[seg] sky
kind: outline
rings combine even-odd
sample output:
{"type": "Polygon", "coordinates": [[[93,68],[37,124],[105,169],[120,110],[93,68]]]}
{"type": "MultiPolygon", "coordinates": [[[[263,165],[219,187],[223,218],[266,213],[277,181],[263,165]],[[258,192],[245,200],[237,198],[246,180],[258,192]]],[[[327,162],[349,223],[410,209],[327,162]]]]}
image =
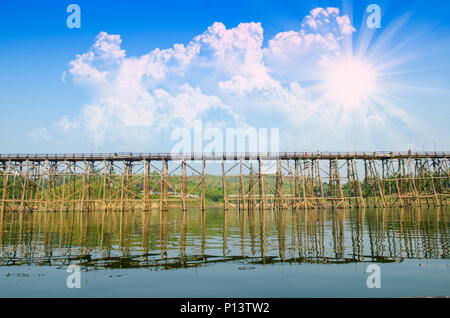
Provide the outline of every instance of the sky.
{"type": "Polygon", "coordinates": [[[190,132],[200,120],[203,126],[225,132],[227,128],[279,128],[279,147],[281,151],[362,151],[449,150],[450,54],[450,2],[437,0],[419,1],[353,1],[349,0],[327,1],[102,1],[0,0],[0,153],[22,152],[169,152],[177,142],[173,137],[178,128],[190,132]],[[68,28],[66,7],[72,3],[80,5],[81,28],[68,28]],[[367,28],[367,6],[377,4],[381,9],[381,28],[367,28]]]}

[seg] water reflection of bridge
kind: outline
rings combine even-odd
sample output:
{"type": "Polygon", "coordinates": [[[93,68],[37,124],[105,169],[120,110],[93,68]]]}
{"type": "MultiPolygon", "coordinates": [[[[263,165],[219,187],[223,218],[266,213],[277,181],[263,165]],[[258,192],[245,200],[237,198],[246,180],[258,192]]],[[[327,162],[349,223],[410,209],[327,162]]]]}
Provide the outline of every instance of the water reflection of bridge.
{"type": "Polygon", "coordinates": [[[64,266],[73,263],[94,268],[131,268],[174,269],[209,265],[217,263],[232,262],[245,265],[240,269],[247,269],[249,265],[283,263],[299,264],[304,263],[398,262],[406,258],[425,259],[448,258],[448,210],[444,208],[428,209],[408,209],[341,210],[332,213],[327,210],[301,212],[282,210],[262,213],[253,211],[227,213],[211,212],[207,214],[200,212],[153,212],[131,213],[124,212],[62,213],[1,213],[0,236],[1,252],[0,265],[7,266],[27,264],[64,266]]]}
{"type": "Polygon", "coordinates": [[[265,210],[274,206],[282,208],[292,207],[306,209],[327,207],[342,208],[409,206],[437,206],[448,205],[450,196],[449,152],[402,153],[398,152],[318,153],[293,153],[260,154],[243,153],[223,154],[196,154],[180,155],[147,153],[77,154],[0,154],[0,211],[89,211],[106,210],[110,211],[143,209],[148,210],[155,206],[164,211],[175,204],[185,210],[193,204],[205,211],[209,192],[219,190],[220,194],[214,193],[213,199],[223,201],[224,208],[244,210],[255,207],[265,210]],[[206,163],[222,163],[222,175],[213,176],[206,174],[206,163]]]}

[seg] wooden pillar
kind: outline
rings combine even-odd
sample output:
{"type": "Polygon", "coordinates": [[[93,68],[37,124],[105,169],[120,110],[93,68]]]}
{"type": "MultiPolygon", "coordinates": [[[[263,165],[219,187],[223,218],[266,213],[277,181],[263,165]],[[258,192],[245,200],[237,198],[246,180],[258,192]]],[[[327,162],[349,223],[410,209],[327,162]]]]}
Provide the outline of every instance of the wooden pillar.
{"type": "Polygon", "coordinates": [[[121,178],[121,192],[120,199],[121,211],[122,213],[125,209],[125,194],[126,196],[125,190],[125,186],[127,170],[125,161],[123,161],[123,164],[121,178]]]}
{"type": "Polygon", "coordinates": [[[160,204],[160,210],[163,211],[167,211],[168,209],[168,164],[167,162],[164,158],[162,161],[162,173],[161,177],[160,204]]]}
{"type": "Polygon", "coordinates": [[[66,201],[66,181],[68,165],[67,161],[64,161],[64,166],[62,183],[62,187],[61,204],[60,211],[67,210],[67,209],[68,198],[66,201]],[[64,209],[65,207],[66,209],[64,209]]]}
{"type": "Polygon", "coordinates": [[[354,197],[354,206],[358,208],[359,206],[359,194],[357,185],[356,180],[355,172],[353,166],[353,159],[352,159],[348,161],[349,169],[349,176],[350,174],[349,180],[351,180],[352,187],[353,193],[352,197],[354,197]]]}
{"type": "Polygon", "coordinates": [[[315,171],[315,161],[313,160],[311,160],[309,169],[310,177],[310,191],[313,202],[312,203],[312,204],[315,209],[318,205],[318,200],[316,192],[316,188],[315,171]]]}
{"type": "Polygon", "coordinates": [[[111,181],[108,185],[108,193],[109,191],[108,197],[110,202],[111,208],[114,211],[118,210],[118,204],[117,206],[118,198],[118,191],[115,189],[118,187],[114,187],[112,181],[117,179],[117,176],[115,172],[114,167],[113,161],[110,161],[109,170],[108,172],[110,181],[111,181]]]}
{"type": "Polygon", "coordinates": [[[20,194],[20,198],[19,211],[24,211],[25,198],[26,192],[26,187],[28,175],[28,169],[27,171],[28,165],[28,161],[26,161],[21,163],[20,164],[20,180],[21,180],[20,184],[21,188],[19,194],[20,194]],[[25,172],[24,174],[23,170],[25,164],[25,172]]]}
{"type": "Polygon", "coordinates": [[[341,180],[339,170],[339,164],[338,160],[334,160],[333,163],[333,172],[335,183],[334,181],[336,190],[334,191],[338,194],[335,196],[339,196],[340,200],[336,205],[338,207],[346,207],[346,202],[341,184],[341,180]]]}
{"type": "Polygon", "coordinates": [[[150,199],[150,185],[149,181],[150,175],[150,163],[149,161],[144,159],[144,163],[143,161],[144,166],[143,185],[143,210],[148,212],[151,208],[150,199]]]}
{"type": "Polygon", "coordinates": [[[408,188],[407,182],[406,167],[405,162],[402,158],[401,163],[402,161],[402,168],[401,172],[402,176],[402,185],[401,190],[402,188],[402,194],[404,197],[405,206],[409,206],[410,199],[407,192],[408,192],[407,188],[408,188]]]}
{"type": "Polygon", "coordinates": [[[315,159],[316,169],[315,167],[317,182],[318,182],[318,186],[320,191],[320,198],[323,200],[318,200],[318,202],[323,201],[325,204],[324,195],[323,184],[321,179],[320,170],[320,161],[318,158],[316,161],[315,159]]]}
{"type": "Polygon", "coordinates": [[[30,191],[29,196],[29,201],[31,206],[31,210],[34,211],[36,210],[36,203],[35,198],[34,200],[37,190],[38,171],[37,167],[39,167],[39,163],[33,162],[32,165],[32,177],[31,175],[32,182],[30,191]]]}
{"type": "Polygon", "coordinates": [[[383,191],[386,207],[389,203],[388,200],[386,198],[386,161],[384,158],[382,161],[381,184],[381,187],[383,191]]]}
{"type": "Polygon", "coordinates": [[[109,162],[108,162],[105,160],[104,159],[103,165],[103,169],[102,188],[102,197],[103,211],[107,211],[108,209],[108,203],[106,195],[108,186],[106,185],[110,183],[109,179],[110,180],[108,176],[109,162]]]}
{"type": "Polygon", "coordinates": [[[181,191],[182,207],[182,211],[186,211],[187,210],[186,199],[186,195],[187,191],[186,186],[187,188],[186,179],[186,163],[184,159],[182,162],[181,185],[181,191]]]}
{"type": "MultiPolygon", "coordinates": [[[[428,171],[431,184],[431,187],[435,204],[437,206],[439,206],[440,205],[439,200],[439,198],[436,190],[434,177],[434,171],[431,170],[431,167],[429,163],[429,160],[427,160],[427,169],[428,171]]],[[[434,160],[433,162],[433,167],[434,165],[434,160]]]]}
{"type": "Polygon", "coordinates": [[[401,165],[401,161],[399,158],[398,163],[398,167],[396,177],[396,185],[398,197],[398,201],[400,202],[400,206],[402,207],[404,206],[404,202],[402,192],[402,182],[401,165]]]}
{"type": "MultiPolygon", "coordinates": [[[[290,202],[287,202],[287,204],[294,208],[295,204],[295,193],[294,184],[293,184],[295,180],[293,180],[294,178],[294,176],[291,169],[291,162],[292,161],[288,160],[288,164],[289,182],[290,191],[289,198],[290,202]]],[[[286,200],[288,200],[287,197],[286,200]]],[[[286,195],[285,196],[286,198],[286,195]]]]}
{"type": "Polygon", "coordinates": [[[49,185],[48,183],[49,189],[49,195],[51,199],[50,202],[50,206],[51,204],[50,210],[52,211],[56,210],[56,192],[55,187],[56,187],[55,183],[56,179],[56,162],[50,162],[49,167],[49,185]]]}
{"type": "MultiPolygon", "coordinates": [[[[417,172],[417,169],[414,169],[414,173],[411,167],[411,158],[408,158],[407,163],[408,167],[409,189],[409,193],[413,192],[415,200],[415,201],[413,205],[417,206],[421,206],[421,199],[418,192],[417,187],[418,189],[419,184],[415,184],[417,183],[417,176],[415,172],[417,172]]],[[[417,167],[417,162],[416,165],[417,167]]]]}
{"type": "Polygon", "coordinates": [[[123,193],[122,200],[122,211],[124,211],[128,210],[128,198],[129,192],[128,194],[129,180],[129,175],[128,162],[124,162],[124,169],[123,184],[122,189],[123,193]]]}
{"type": "Polygon", "coordinates": [[[279,209],[280,207],[284,208],[286,207],[285,196],[284,185],[282,167],[282,162],[279,158],[277,162],[276,183],[276,189],[275,193],[276,197],[274,198],[277,206],[279,209]]]}
{"type": "MultiPolygon", "coordinates": [[[[77,167],[75,161],[74,161],[70,164],[72,164],[71,176],[72,182],[72,198],[71,207],[72,211],[77,211],[77,200],[78,198],[76,194],[77,191],[76,186],[76,177],[77,179],[76,172],[77,167]]],[[[42,175],[41,173],[40,176],[42,175]]]]}
{"type": "Polygon", "coordinates": [[[353,185],[351,181],[351,178],[349,161],[347,158],[346,162],[347,178],[347,187],[346,195],[348,204],[351,208],[353,205],[351,192],[351,188],[350,185],[354,186],[353,185]]]}
{"type": "Polygon", "coordinates": [[[204,211],[205,211],[206,207],[206,183],[205,164],[205,159],[203,159],[202,162],[202,171],[201,190],[201,210],[204,211]]]}
{"type": "Polygon", "coordinates": [[[224,164],[224,160],[222,160],[222,186],[223,190],[224,208],[225,212],[228,208],[227,190],[226,181],[225,168],[224,164]]]}
{"type": "Polygon", "coordinates": [[[248,204],[248,208],[253,210],[256,204],[255,200],[254,191],[255,184],[254,181],[254,176],[252,163],[250,163],[249,185],[248,196],[248,200],[249,200],[248,204]]]}
{"type": "Polygon", "coordinates": [[[93,199],[91,181],[92,181],[91,178],[94,173],[94,162],[92,161],[88,163],[87,172],[87,183],[86,181],[87,188],[87,192],[86,190],[87,196],[86,204],[87,206],[87,211],[92,211],[93,204],[92,199],[93,199]]]}
{"type": "Polygon", "coordinates": [[[306,178],[305,183],[306,181],[306,191],[308,198],[309,203],[308,206],[311,207],[315,206],[315,198],[313,178],[313,160],[310,160],[305,162],[306,166],[305,168],[307,169],[305,177],[306,178]]]}
{"type": "Polygon", "coordinates": [[[353,172],[356,177],[357,189],[358,189],[359,197],[359,202],[360,200],[359,206],[363,207],[367,207],[366,206],[364,202],[363,193],[362,188],[357,169],[356,160],[353,160],[353,172]]]}
{"type": "Polygon", "coordinates": [[[368,173],[367,162],[364,158],[364,162],[365,174],[364,181],[366,192],[366,206],[369,207],[369,186],[368,173]]]}
{"type": "Polygon", "coordinates": [[[301,162],[300,164],[300,175],[302,187],[301,192],[302,190],[303,196],[303,206],[304,208],[308,208],[308,203],[309,205],[307,198],[308,194],[307,193],[307,183],[306,185],[307,180],[305,175],[304,172],[304,167],[306,170],[306,160],[303,160],[303,168],[301,162]]]}
{"type": "Polygon", "coordinates": [[[243,161],[241,158],[240,163],[240,186],[239,205],[239,209],[241,210],[245,210],[246,206],[245,201],[246,203],[245,192],[244,184],[243,169],[243,161]]]}
{"type": "Polygon", "coordinates": [[[4,212],[5,211],[6,203],[5,201],[8,199],[7,192],[8,194],[9,182],[9,177],[10,173],[9,173],[11,162],[12,161],[8,161],[8,163],[4,163],[3,168],[3,184],[2,203],[2,212],[4,212]]]}
{"type": "Polygon", "coordinates": [[[384,190],[382,187],[382,182],[379,174],[374,160],[370,160],[369,162],[370,168],[372,172],[373,177],[375,181],[374,182],[374,187],[378,186],[378,190],[380,198],[379,198],[381,201],[383,205],[383,207],[386,207],[386,203],[384,194],[384,190]]]}
{"type": "Polygon", "coordinates": [[[332,209],[334,209],[335,202],[334,201],[333,176],[333,161],[331,158],[329,161],[329,186],[330,198],[329,198],[331,202],[332,209]]]}
{"type": "MultiPolygon", "coordinates": [[[[45,160],[44,169],[44,173],[47,178],[46,177],[45,186],[45,190],[46,194],[45,196],[46,200],[45,207],[45,211],[49,211],[50,205],[50,181],[49,164],[48,160],[45,160]]],[[[45,180],[45,177],[44,178],[45,180]]]]}
{"type": "Polygon", "coordinates": [[[130,208],[133,212],[135,210],[136,194],[136,190],[134,182],[134,179],[133,162],[129,161],[131,162],[128,162],[128,168],[129,172],[128,173],[128,181],[127,185],[128,189],[128,193],[130,198],[130,208]]]}
{"type": "Polygon", "coordinates": [[[299,207],[300,201],[300,194],[299,175],[299,163],[298,159],[295,159],[294,163],[295,167],[294,166],[295,172],[294,183],[295,185],[294,190],[294,205],[297,209],[299,207]]]}
{"type": "Polygon", "coordinates": [[[259,190],[260,202],[260,206],[263,211],[267,209],[267,206],[265,196],[265,188],[264,181],[263,166],[262,161],[259,157],[258,162],[259,160],[259,190]]]}

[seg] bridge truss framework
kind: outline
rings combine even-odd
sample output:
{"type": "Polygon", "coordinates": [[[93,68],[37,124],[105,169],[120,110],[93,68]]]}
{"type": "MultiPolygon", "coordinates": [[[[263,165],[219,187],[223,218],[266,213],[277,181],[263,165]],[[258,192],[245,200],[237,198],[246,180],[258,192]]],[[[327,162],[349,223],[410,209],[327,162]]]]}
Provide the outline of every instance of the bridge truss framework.
{"type": "Polygon", "coordinates": [[[16,154],[0,155],[0,211],[95,211],[100,210],[115,211],[159,209],[165,211],[171,206],[178,206],[185,210],[191,207],[205,210],[207,206],[207,185],[221,190],[224,209],[250,209],[295,208],[304,209],[327,208],[344,208],[428,206],[448,206],[450,201],[449,152],[396,153],[392,152],[354,153],[293,153],[269,154],[154,154],[150,153],[78,154],[16,154]],[[206,173],[206,166],[213,162],[221,167],[221,175],[214,176],[206,173]]]}

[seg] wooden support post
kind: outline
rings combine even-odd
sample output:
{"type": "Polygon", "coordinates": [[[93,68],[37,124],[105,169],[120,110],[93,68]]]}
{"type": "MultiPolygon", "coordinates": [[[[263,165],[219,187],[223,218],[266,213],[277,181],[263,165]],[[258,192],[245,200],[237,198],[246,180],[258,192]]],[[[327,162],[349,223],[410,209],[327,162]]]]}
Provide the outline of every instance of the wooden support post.
{"type": "Polygon", "coordinates": [[[44,168],[43,175],[44,173],[45,187],[45,197],[46,201],[45,206],[45,211],[49,211],[50,207],[50,183],[49,164],[48,160],[45,160],[44,168]]]}
{"type": "Polygon", "coordinates": [[[108,175],[109,177],[110,182],[108,184],[108,192],[109,192],[108,196],[111,210],[114,211],[118,210],[118,191],[116,190],[117,186],[114,186],[114,182],[117,182],[118,178],[117,174],[115,172],[114,165],[112,161],[111,160],[109,167],[108,175]]]}
{"type": "Polygon", "coordinates": [[[411,158],[408,158],[407,162],[408,168],[408,174],[409,182],[410,194],[411,192],[414,196],[415,200],[415,204],[412,204],[416,206],[421,206],[421,199],[417,190],[418,184],[416,184],[416,181],[418,177],[415,172],[418,170],[416,169],[414,170],[414,174],[411,166],[411,158]]]}
{"type": "Polygon", "coordinates": [[[264,211],[268,208],[267,207],[265,195],[264,175],[263,170],[263,164],[261,158],[258,159],[259,163],[259,172],[258,170],[259,178],[259,186],[260,206],[263,212],[264,211]]]}
{"type": "Polygon", "coordinates": [[[428,172],[430,176],[431,187],[435,204],[437,206],[441,205],[440,204],[436,189],[435,184],[434,175],[434,171],[432,171],[429,162],[429,160],[427,160],[427,167],[429,172],[428,172]]]}
{"type": "Polygon", "coordinates": [[[374,206],[376,207],[378,206],[378,202],[380,199],[384,207],[386,207],[386,202],[384,194],[384,191],[382,187],[382,182],[374,161],[375,160],[370,160],[369,162],[369,166],[372,177],[374,180],[374,187],[378,187],[379,200],[375,202],[375,195],[374,198],[374,206]]]}
{"type": "Polygon", "coordinates": [[[305,159],[303,162],[303,168],[301,162],[300,164],[300,173],[302,188],[301,190],[303,194],[303,202],[302,204],[303,208],[308,208],[308,204],[309,204],[307,199],[308,195],[307,188],[307,178],[304,173],[304,168],[306,171],[307,166],[307,162],[305,159]]]}
{"type": "Polygon", "coordinates": [[[334,209],[335,201],[334,203],[334,198],[335,194],[333,190],[333,170],[332,164],[333,166],[333,161],[331,158],[329,161],[329,179],[330,197],[331,205],[332,209],[334,209]]]}
{"type": "Polygon", "coordinates": [[[12,198],[11,203],[11,210],[16,211],[16,187],[17,169],[17,163],[14,163],[12,183],[11,190],[12,188],[11,194],[12,198]]]}
{"type": "Polygon", "coordinates": [[[255,203],[254,189],[255,185],[254,180],[254,176],[252,163],[250,163],[249,185],[248,196],[248,208],[249,210],[253,210],[255,208],[256,202],[255,203]]]}
{"type": "Polygon", "coordinates": [[[60,209],[61,213],[64,209],[65,206],[67,209],[67,204],[65,203],[69,200],[66,201],[66,185],[67,167],[68,169],[67,161],[64,161],[64,166],[62,183],[62,187],[61,204],[60,209]]]}
{"type": "Polygon", "coordinates": [[[108,209],[108,204],[106,196],[107,188],[107,183],[109,183],[109,179],[108,174],[109,163],[105,160],[103,162],[102,190],[102,201],[103,211],[107,211],[108,209]]]}
{"type": "MultiPolygon", "coordinates": [[[[52,211],[57,211],[58,209],[58,191],[57,186],[59,186],[60,180],[59,182],[60,178],[58,167],[58,165],[59,161],[54,161],[53,163],[53,167],[52,171],[53,175],[53,192],[53,204],[52,211]]],[[[58,187],[59,189],[61,188],[59,187],[58,187]]]]}
{"type": "Polygon", "coordinates": [[[347,179],[346,190],[346,194],[348,205],[349,207],[353,207],[353,204],[351,192],[351,188],[353,185],[351,179],[350,166],[348,158],[346,161],[347,179]]]}
{"type": "Polygon", "coordinates": [[[203,159],[202,162],[202,171],[201,190],[201,210],[204,211],[205,211],[206,207],[206,182],[205,163],[205,159],[203,159]]]}
{"type": "Polygon", "coordinates": [[[3,166],[3,184],[2,203],[2,211],[3,213],[6,209],[5,210],[6,204],[6,199],[8,199],[8,196],[9,180],[11,161],[8,161],[5,168],[5,163],[3,166]]]}
{"type": "Polygon", "coordinates": [[[395,178],[396,182],[396,186],[399,204],[400,208],[401,207],[405,206],[404,203],[402,192],[401,171],[401,161],[399,158],[398,163],[398,167],[397,172],[395,178]]]}
{"type": "Polygon", "coordinates": [[[337,206],[346,208],[347,207],[347,203],[345,198],[341,183],[341,179],[339,169],[339,164],[338,160],[335,160],[334,163],[334,172],[336,183],[335,181],[340,200],[337,206]]]}
{"type": "MultiPolygon", "coordinates": [[[[73,195],[72,202],[72,210],[75,211],[79,210],[77,203],[78,198],[77,196],[76,185],[77,173],[76,175],[77,166],[75,161],[73,161],[72,164],[73,164],[72,177],[72,191],[73,195]]],[[[42,181],[41,182],[42,184],[42,181]]]]}
{"type": "MultiPolygon", "coordinates": [[[[321,200],[319,200],[318,199],[318,203],[322,200],[322,204],[325,204],[326,202],[324,196],[323,184],[321,179],[320,168],[320,160],[315,160],[316,168],[315,167],[316,174],[316,178],[318,185],[319,197],[320,195],[321,200]]],[[[319,207],[320,205],[319,203],[318,206],[319,207]]]]}
{"type": "Polygon", "coordinates": [[[243,170],[243,161],[241,158],[240,163],[240,186],[239,191],[240,189],[239,196],[239,209],[241,210],[245,210],[246,208],[245,187],[244,183],[243,170]]]}
{"type": "Polygon", "coordinates": [[[300,171],[299,164],[299,160],[297,159],[295,159],[294,166],[295,164],[294,170],[295,168],[295,173],[294,182],[295,186],[294,197],[294,205],[297,209],[299,207],[300,203],[300,193],[299,174],[299,169],[300,171]]]}
{"type": "Polygon", "coordinates": [[[136,190],[134,182],[135,178],[134,179],[133,162],[129,161],[131,162],[128,162],[128,183],[127,181],[128,194],[130,198],[130,205],[129,209],[133,211],[135,210],[136,194],[136,190]]]}
{"type": "Polygon", "coordinates": [[[279,159],[277,160],[276,171],[275,190],[274,196],[273,201],[274,199],[274,204],[277,209],[279,209],[280,205],[280,161],[279,159]]]}
{"type": "Polygon", "coordinates": [[[308,207],[315,207],[316,204],[315,199],[314,187],[313,176],[314,171],[313,170],[313,160],[309,160],[305,162],[306,167],[305,167],[307,171],[305,176],[306,180],[306,190],[308,201],[308,207]]]}
{"type": "Polygon", "coordinates": [[[19,168],[20,174],[19,178],[20,182],[20,188],[19,192],[20,198],[19,211],[24,211],[24,205],[26,189],[27,169],[26,167],[25,170],[25,175],[23,172],[23,167],[27,162],[28,161],[20,163],[20,170],[19,168]]]}
{"type": "Polygon", "coordinates": [[[294,176],[291,169],[291,163],[289,159],[288,161],[288,165],[289,181],[289,185],[290,189],[289,198],[290,202],[286,202],[293,208],[295,205],[295,198],[294,181],[294,176]]]}
{"type": "Polygon", "coordinates": [[[33,162],[32,165],[32,177],[31,175],[32,184],[29,195],[30,205],[31,211],[35,211],[36,209],[36,204],[35,197],[37,190],[38,171],[37,167],[39,166],[39,163],[33,162]]]}
{"type": "Polygon", "coordinates": [[[122,173],[121,178],[121,197],[120,201],[121,207],[121,212],[124,212],[126,209],[126,203],[127,191],[126,193],[127,185],[126,187],[127,181],[127,176],[128,172],[127,165],[125,161],[123,161],[122,173]]]}
{"type": "Polygon", "coordinates": [[[386,173],[386,160],[384,159],[381,161],[382,165],[381,182],[381,187],[383,191],[385,204],[387,206],[389,206],[389,197],[386,198],[386,178],[387,180],[386,173]]]}
{"type": "Polygon", "coordinates": [[[430,200],[429,200],[426,186],[426,182],[424,172],[424,165],[421,159],[417,160],[416,158],[416,163],[415,167],[416,171],[415,173],[418,178],[418,183],[417,183],[419,195],[423,194],[427,206],[430,207],[430,200]]]}
{"type": "Polygon", "coordinates": [[[395,178],[395,174],[393,168],[393,164],[392,160],[386,160],[386,175],[385,177],[388,181],[389,202],[389,206],[394,206],[393,191],[392,189],[393,185],[392,178],[390,178],[390,173],[392,173],[393,178],[395,178]]]}
{"type": "Polygon", "coordinates": [[[224,160],[222,160],[222,184],[223,192],[224,206],[224,210],[227,211],[228,207],[227,189],[226,181],[225,168],[224,164],[224,160]]]}
{"type": "Polygon", "coordinates": [[[402,171],[401,169],[402,176],[401,181],[402,179],[402,185],[401,189],[404,199],[406,207],[407,205],[408,207],[410,203],[410,199],[408,193],[408,186],[407,182],[406,167],[405,162],[402,158],[401,163],[402,161],[402,171]]]}
{"type": "Polygon", "coordinates": [[[143,210],[146,211],[150,211],[151,207],[150,198],[150,185],[149,181],[150,177],[150,163],[147,159],[143,161],[144,166],[143,185],[143,210]]]}
{"type": "Polygon", "coordinates": [[[168,209],[168,164],[166,160],[162,160],[162,171],[161,180],[160,207],[161,211],[167,211],[168,209]]]}
{"type": "Polygon", "coordinates": [[[184,159],[182,162],[181,185],[181,191],[182,207],[182,211],[186,211],[187,209],[186,200],[187,188],[186,190],[187,185],[186,180],[186,163],[184,159]]]}
{"type": "Polygon", "coordinates": [[[368,160],[364,159],[364,167],[365,171],[364,182],[365,188],[366,194],[365,192],[366,198],[366,206],[369,207],[369,183],[368,174],[367,161],[368,160]]]}
{"type": "Polygon", "coordinates": [[[275,197],[275,201],[277,208],[285,208],[286,206],[284,185],[282,167],[282,162],[279,158],[277,161],[276,180],[275,197]]]}
{"type": "Polygon", "coordinates": [[[87,197],[85,200],[87,208],[87,211],[92,211],[92,196],[91,177],[93,174],[94,162],[87,162],[88,167],[87,165],[86,183],[87,189],[86,191],[87,197]]]}
{"type": "Polygon", "coordinates": [[[361,182],[360,182],[357,170],[356,162],[357,161],[353,160],[353,172],[356,177],[357,189],[358,189],[359,197],[359,202],[360,200],[359,206],[363,207],[367,207],[366,206],[364,202],[362,187],[361,182]]]}

